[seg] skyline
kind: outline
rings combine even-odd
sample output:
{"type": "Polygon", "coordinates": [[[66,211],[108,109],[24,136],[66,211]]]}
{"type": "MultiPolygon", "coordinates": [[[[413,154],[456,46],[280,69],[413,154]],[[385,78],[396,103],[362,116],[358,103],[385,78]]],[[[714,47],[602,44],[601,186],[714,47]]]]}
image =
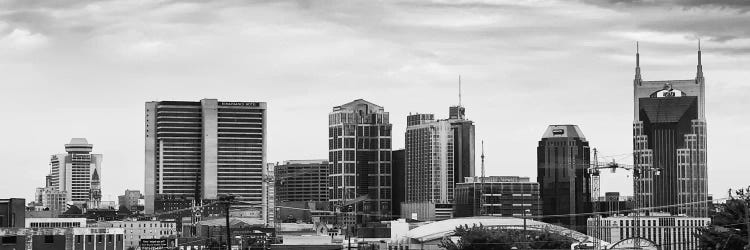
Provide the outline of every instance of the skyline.
{"type": "MultiPolygon", "coordinates": [[[[742,24],[750,22],[750,6],[731,1],[650,4],[646,1],[565,2],[555,1],[397,2],[380,3],[304,2],[247,3],[234,1],[206,3],[185,2],[69,1],[54,3],[0,0],[0,71],[4,75],[0,90],[4,118],[5,140],[0,149],[7,160],[0,168],[13,178],[0,184],[0,196],[31,198],[35,187],[43,186],[50,156],[64,151],[63,145],[73,137],[85,137],[94,147],[94,153],[103,154],[102,171],[103,200],[114,200],[127,189],[144,190],[143,104],[148,101],[176,100],[193,101],[209,97],[229,101],[268,102],[268,162],[326,158],[326,117],[333,106],[361,98],[383,106],[392,116],[394,149],[403,148],[407,114],[418,112],[447,117],[448,107],[458,103],[458,75],[462,76],[463,105],[468,119],[475,121],[477,142],[485,140],[487,175],[536,176],[536,145],[548,124],[574,124],[580,126],[586,138],[603,156],[632,154],[632,83],[635,67],[635,40],[639,40],[643,80],[690,79],[695,75],[697,36],[702,39],[707,95],[709,193],[720,199],[729,189],[748,185],[733,169],[742,165],[741,156],[750,146],[750,117],[744,115],[750,106],[750,84],[741,80],[750,78],[750,34],[742,24]]],[[[602,191],[632,192],[628,185],[612,185],[620,179],[603,174],[602,191]]],[[[620,161],[632,165],[631,157],[620,161]]]]}

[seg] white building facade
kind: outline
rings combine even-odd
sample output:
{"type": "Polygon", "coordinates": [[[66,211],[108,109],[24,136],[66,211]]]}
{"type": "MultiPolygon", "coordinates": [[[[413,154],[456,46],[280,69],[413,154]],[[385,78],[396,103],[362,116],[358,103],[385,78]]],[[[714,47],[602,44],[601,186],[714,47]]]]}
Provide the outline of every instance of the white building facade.
{"type": "Polygon", "coordinates": [[[638,237],[647,239],[651,241],[665,250],[670,250],[697,249],[699,245],[699,239],[694,236],[698,228],[706,226],[710,223],[710,218],[706,218],[682,216],[672,216],[665,214],[653,214],[646,216],[639,216],[637,221],[631,216],[618,216],[603,218],[589,218],[587,222],[587,234],[598,239],[615,244],[623,240],[638,237]]]}

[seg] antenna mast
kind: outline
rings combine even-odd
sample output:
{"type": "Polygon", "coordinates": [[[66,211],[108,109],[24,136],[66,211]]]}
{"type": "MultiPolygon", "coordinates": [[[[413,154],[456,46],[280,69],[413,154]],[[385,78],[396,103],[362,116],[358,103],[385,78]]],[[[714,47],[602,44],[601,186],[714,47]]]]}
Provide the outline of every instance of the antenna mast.
{"type": "Polygon", "coordinates": [[[461,77],[459,74],[459,91],[458,95],[459,99],[459,105],[457,106],[461,106],[462,104],[461,87],[461,77]]]}

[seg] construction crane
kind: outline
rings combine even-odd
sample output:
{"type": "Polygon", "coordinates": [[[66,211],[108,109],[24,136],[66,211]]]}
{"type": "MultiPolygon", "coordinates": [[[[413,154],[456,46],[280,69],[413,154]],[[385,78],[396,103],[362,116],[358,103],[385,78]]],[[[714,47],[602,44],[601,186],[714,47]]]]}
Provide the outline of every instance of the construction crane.
{"type": "MultiPolygon", "coordinates": [[[[598,160],[597,149],[593,149],[594,153],[593,161],[589,164],[581,164],[585,167],[587,167],[587,174],[589,175],[590,179],[592,202],[592,207],[594,214],[599,212],[599,203],[594,201],[598,201],[600,193],[600,174],[602,169],[609,169],[613,174],[618,169],[623,169],[629,171],[633,171],[633,193],[635,197],[638,190],[639,179],[647,172],[653,172],[656,176],[660,175],[661,169],[654,167],[641,167],[618,163],[613,159],[612,161],[600,163],[598,160]]],[[[635,198],[634,206],[632,216],[635,222],[634,241],[636,247],[639,247],[640,227],[640,223],[639,219],[640,215],[638,199],[635,198]]],[[[599,233],[601,229],[601,214],[596,214],[595,217],[596,232],[599,233]]],[[[600,249],[600,241],[594,241],[594,249],[600,249]]]]}

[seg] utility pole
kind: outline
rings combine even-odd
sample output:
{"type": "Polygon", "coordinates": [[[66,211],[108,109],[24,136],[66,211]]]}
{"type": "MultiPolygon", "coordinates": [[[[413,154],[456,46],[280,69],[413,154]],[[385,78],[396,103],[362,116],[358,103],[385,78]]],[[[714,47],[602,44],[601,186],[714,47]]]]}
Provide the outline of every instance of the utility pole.
{"type": "Polygon", "coordinates": [[[485,173],[485,166],[484,162],[485,160],[484,147],[484,143],[482,139],[482,152],[480,158],[481,156],[481,167],[480,192],[480,216],[485,214],[486,212],[485,205],[484,207],[485,201],[484,191],[485,173]]]}
{"type": "Polygon", "coordinates": [[[233,202],[234,196],[230,195],[226,195],[219,198],[219,200],[223,201],[224,204],[225,202],[225,210],[226,234],[227,246],[227,250],[231,250],[231,236],[230,221],[230,217],[229,210],[232,200],[233,202]]]}

